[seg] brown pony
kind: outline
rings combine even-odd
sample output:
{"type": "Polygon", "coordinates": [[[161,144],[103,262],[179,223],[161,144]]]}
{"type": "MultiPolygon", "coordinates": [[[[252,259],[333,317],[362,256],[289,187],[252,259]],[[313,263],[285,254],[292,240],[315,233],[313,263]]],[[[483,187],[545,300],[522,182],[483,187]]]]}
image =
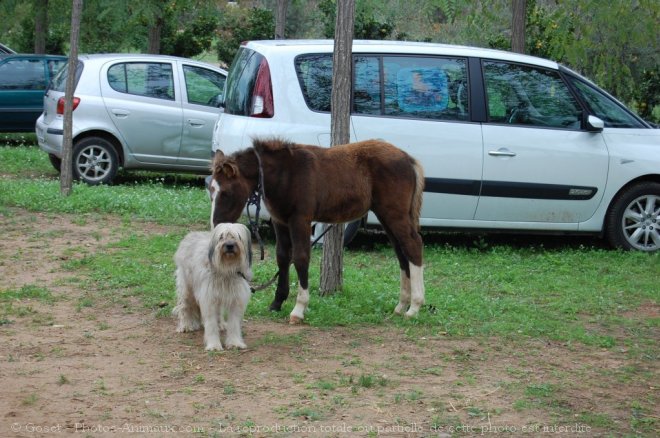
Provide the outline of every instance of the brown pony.
{"type": "Polygon", "coordinates": [[[414,317],[424,303],[423,266],[423,243],[418,230],[424,183],[423,169],[419,162],[401,150],[386,142],[373,140],[327,148],[295,144],[278,139],[256,139],[251,147],[227,156],[218,150],[212,163],[213,179],[221,188],[213,198],[212,223],[235,222],[240,216],[250,195],[261,187],[264,202],[270,213],[276,236],[276,253],[279,275],[275,298],[269,308],[279,311],[289,292],[289,267],[292,260],[299,278],[299,288],[295,307],[290,315],[290,323],[301,323],[309,301],[308,272],[310,249],[311,222],[342,223],[362,218],[370,209],[375,213],[394,247],[401,270],[400,299],[394,313],[414,317]]]}

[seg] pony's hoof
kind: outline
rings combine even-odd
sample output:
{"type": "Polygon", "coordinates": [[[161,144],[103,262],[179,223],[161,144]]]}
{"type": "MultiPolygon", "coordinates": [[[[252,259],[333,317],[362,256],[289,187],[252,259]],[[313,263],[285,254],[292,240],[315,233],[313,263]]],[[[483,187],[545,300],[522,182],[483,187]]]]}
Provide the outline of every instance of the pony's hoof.
{"type": "Polygon", "coordinates": [[[269,310],[273,312],[277,312],[281,311],[282,303],[276,303],[274,302],[270,304],[269,309],[269,310]]]}
{"type": "Polygon", "coordinates": [[[292,325],[297,325],[302,324],[303,320],[303,319],[293,315],[291,315],[289,320],[289,324],[292,325]]]}
{"type": "Polygon", "coordinates": [[[409,310],[405,313],[404,317],[408,319],[417,317],[418,313],[418,311],[409,310]]]}
{"type": "Polygon", "coordinates": [[[394,310],[394,314],[399,315],[399,316],[403,315],[405,310],[405,306],[401,304],[398,304],[394,310]]]}

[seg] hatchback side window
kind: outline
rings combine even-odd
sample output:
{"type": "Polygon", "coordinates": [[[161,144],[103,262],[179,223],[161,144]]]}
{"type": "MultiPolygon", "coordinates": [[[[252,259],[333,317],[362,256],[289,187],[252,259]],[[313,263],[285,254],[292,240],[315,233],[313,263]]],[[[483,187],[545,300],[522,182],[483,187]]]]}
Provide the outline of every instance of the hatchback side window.
{"type": "Polygon", "coordinates": [[[113,89],[119,92],[168,100],[174,100],[174,88],[172,68],[171,64],[167,63],[120,63],[114,65],[107,70],[108,82],[113,89]]]}
{"type": "Polygon", "coordinates": [[[611,98],[580,80],[570,77],[570,80],[592,114],[604,121],[606,127],[625,128],[645,128],[645,126],[625,109],[611,98]]]}
{"type": "Polygon", "coordinates": [[[503,123],[507,124],[557,128],[579,129],[581,121],[581,110],[567,86],[556,71],[503,62],[487,61],[483,63],[484,76],[488,103],[488,121],[492,123],[503,123]]]}
{"type": "Polygon", "coordinates": [[[0,66],[0,89],[9,90],[44,90],[46,86],[45,81],[45,74],[44,65],[41,60],[18,59],[8,61],[0,66]]]}
{"type": "Polygon", "coordinates": [[[222,97],[225,81],[225,77],[217,72],[196,66],[185,65],[183,66],[188,102],[191,103],[209,106],[218,106],[222,97]]]}

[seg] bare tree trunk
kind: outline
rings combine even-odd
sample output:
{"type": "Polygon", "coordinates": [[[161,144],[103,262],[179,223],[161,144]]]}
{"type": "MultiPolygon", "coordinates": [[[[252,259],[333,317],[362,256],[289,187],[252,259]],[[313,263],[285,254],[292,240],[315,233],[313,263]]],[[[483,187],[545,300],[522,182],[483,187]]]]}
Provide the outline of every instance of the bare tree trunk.
{"type": "Polygon", "coordinates": [[[163,18],[159,16],[155,18],[155,22],[149,27],[148,32],[148,50],[147,50],[149,54],[160,54],[161,44],[161,36],[163,24],[163,18]]]}
{"type": "Polygon", "coordinates": [[[275,39],[284,39],[285,37],[286,16],[288,5],[288,0],[277,0],[276,12],[275,23],[275,39]]]}
{"type": "Polygon", "coordinates": [[[512,51],[518,53],[525,53],[525,34],[526,12],[526,0],[512,0],[512,22],[511,45],[512,51]]]}
{"type": "Polygon", "coordinates": [[[63,196],[69,196],[72,191],[72,126],[73,96],[75,89],[75,84],[76,72],[78,61],[78,49],[80,25],[80,19],[82,11],[83,0],[73,0],[72,7],[69,60],[65,94],[63,137],[60,182],[60,191],[63,196]]]}
{"type": "Polygon", "coordinates": [[[46,37],[48,29],[48,0],[35,0],[35,24],[34,47],[34,54],[46,54],[46,37]]]}
{"type": "MultiPolygon", "coordinates": [[[[333,76],[331,102],[331,145],[334,146],[348,143],[350,139],[350,104],[352,69],[352,42],[354,29],[355,9],[355,0],[338,0],[335,30],[335,39],[333,59],[333,76]]],[[[321,295],[328,295],[341,290],[343,283],[343,227],[341,224],[330,229],[324,238],[320,285],[321,295]]]]}

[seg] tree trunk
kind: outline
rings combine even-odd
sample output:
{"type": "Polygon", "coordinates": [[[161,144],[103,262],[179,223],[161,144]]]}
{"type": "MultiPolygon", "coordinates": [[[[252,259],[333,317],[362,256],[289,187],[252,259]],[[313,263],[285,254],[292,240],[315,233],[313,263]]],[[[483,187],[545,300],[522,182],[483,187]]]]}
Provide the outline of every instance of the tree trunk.
{"type": "Polygon", "coordinates": [[[161,44],[161,36],[163,24],[163,18],[159,16],[155,18],[154,23],[149,27],[148,32],[148,48],[147,52],[150,54],[160,54],[161,44]]]}
{"type": "Polygon", "coordinates": [[[288,5],[288,0],[277,0],[275,22],[275,39],[284,39],[285,37],[286,16],[288,5]]]}
{"type": "Polygon", "coordinates": [[[46,54],[46,37],[48,30],[48,0],[35,0],[35,24],[34,47],[34,54],[46,54]]]}
{"type": "MultiPolygon", "coordinates": [[[[335,29],[335,38],[333,60],[333,74],[331,104],[331,146],[349,143],[350,139],[350,104],[352,69],[352,42],[354,29],[355,9],[355,0],[338,0],[337,5],[337,11],[335,29]]],[[[321,271],[320,289],[321,295],[328,295],[339,291],[343,284],[343,224],[338,226],[334,226],[324,237],[323,252],[321,271]]]]}
{"type": "Polygon", "coordinates": [[[512,0],[512,21],[511,44],[512,51],[518,53],[525,53],[525,34],[526,12],[526,0],[512,0]]]}
{"type": "Polygon", "coordinates": [[[83,0],[73,0],[72,6],[69,60],[65,94],[63,137],[60,182],[60,191],[63,196],[69,196],[72,191],[72,126],[73,96],[75,89],[75,84],[76,72],[78,61],[78,46],[79,40],[80,22],[83,0]]]}

